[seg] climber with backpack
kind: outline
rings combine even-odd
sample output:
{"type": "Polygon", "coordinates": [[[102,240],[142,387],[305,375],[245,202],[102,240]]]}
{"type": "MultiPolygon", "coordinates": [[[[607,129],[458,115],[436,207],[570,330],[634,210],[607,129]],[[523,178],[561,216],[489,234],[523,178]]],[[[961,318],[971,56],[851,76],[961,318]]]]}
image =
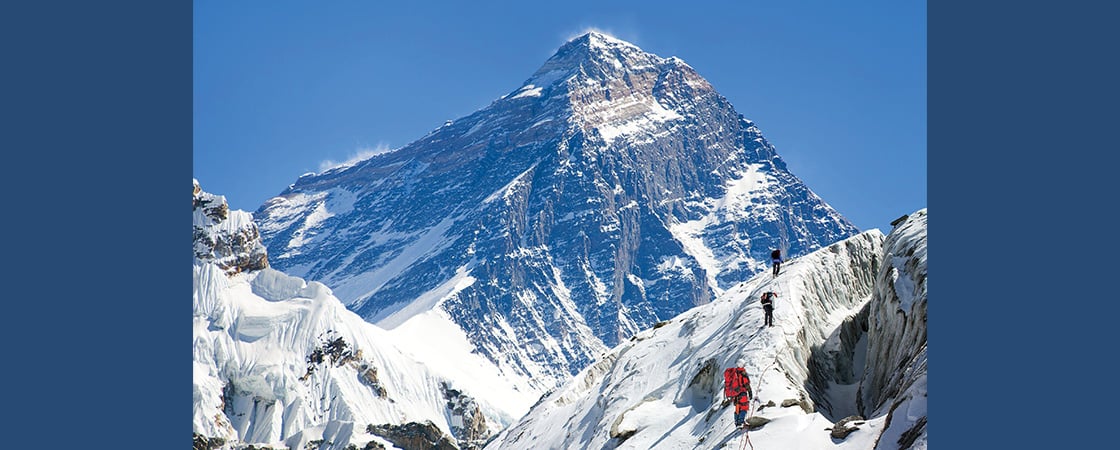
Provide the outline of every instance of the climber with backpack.
{"type": "Polygon", "coordinates": [[[771,257],[773,265],[773,274],[775,277],[779,275],[780,265],[783,261],[781,255],[781,250],[776,249],[771,252],[771,257]]]}
{"type": "Polygon", "coordinates": [[[767,291],[761,295],[761,300],[760,302],[765,312],[764,325],[769,327],[773,325],[773,320],[774,298],[778,298],[778,294],[770,291],[767,291]]]}
{"type": "Polygon", "coordinates": [[[735,412],[734,417],[736,428],[746,426],[746,418],[750,401],[753,397],[753,393],[750,386],[750,381],[745,369],[741,367],[733,367],[725,369],[724,376],[725,383],[724,388],[725,397],[724,402],[725,406],[728,402],[734,402],[735,406],[735,412]]]}

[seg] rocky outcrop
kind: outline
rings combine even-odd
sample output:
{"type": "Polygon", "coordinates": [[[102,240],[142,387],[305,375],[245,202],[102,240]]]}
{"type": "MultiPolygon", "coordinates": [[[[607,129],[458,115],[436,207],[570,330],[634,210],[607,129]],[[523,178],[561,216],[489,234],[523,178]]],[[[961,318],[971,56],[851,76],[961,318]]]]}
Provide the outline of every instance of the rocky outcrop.
{"type": "Polygon", "coordinates": [[[831,430],[830,434],[833,439],[838,440],[844,440],[851,432],[861,429],[857,426],[864,424],[865,419],[860,416],[849,416],[842,419],[835,424],[831,430]]]}
{"type": "Polygon", "coordinates": [[[356,370],[361,381],[370,388],[377,397],[387,397],[388,393],[378,378],[378,370],[373,364],[363,358],[361,349],[354,349],[346,341],[344,337],[328,333],[328,335],[320,338],[322,344],[311,351],[306,357],[307,370],[300,380],[307,381],[317,369],[325,365],[336,367],[348,365],[356,370]]]}
{"type": "Polygon", "coordinates": [[[215,263],[229,275],[241,272],[263,269],[269,267],[266,247],[262,244],[258,230],[250,214],[242,211],[230,211],[224,196],[216,195],[202,191],[197,179],[193,182],[193,232],[194,256],[198,261],[215,263]]]}
{"type": "Polygon", "coordinates": [[[754,430],[762,427],[766,424],[770,422],[771,420],[767,418],[759,416],[753,416],[746,419],[746,423],[748,428],[753,431],[754,430]]]}
{"type": "Polygon", "coordinates": [[[459,390],[452,388],[447,382],[441,382],[440,388],[447,402],[446,406],[451,419],[450,421],[452,434],[459,442],[461,447],[467,444],[480,448],[490,436],[491,432],[487,421],[475,399],[459,390]]]}
{"type": "Polygon", "coordinates": [[[209,437],[194,433],[193,436],[193,450],[215,450],[221,448],[225,443],[225,439],[217,437],[209,437]]]}
{"type": "Polygon", "coordinates": [[[403,450],[459,450],[453,439],[443,434],[440,429],[430,422],[420,423],[410,422],[400,425],[370,425],[366,428],[367,433],[382,437],[397,447],[403,450]]]}

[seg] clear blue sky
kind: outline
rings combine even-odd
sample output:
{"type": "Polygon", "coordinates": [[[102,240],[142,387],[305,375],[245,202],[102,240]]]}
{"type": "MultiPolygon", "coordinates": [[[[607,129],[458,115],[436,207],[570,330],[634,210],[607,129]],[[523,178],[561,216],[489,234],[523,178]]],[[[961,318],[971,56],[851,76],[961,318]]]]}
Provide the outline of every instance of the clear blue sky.
{"type": "Polygon", "coordinates": [[[316,2],[195,0],[194,5],[194,174],[205,190],[226,196],[232,208],[253,211],[304,173],[318,171],[326,161],[344,161],[366,150],[403,147],[448,120],[469,114],[519,86],[567,39],[594,27],[663,57],[678,56],[698,71],[746,117],[754,121],[800,179],[859,228],[890,230],[889,221],[926,205],[926,1],[901,0],[784,2],[650,1],[568,1],[529,5],[518,2],[395,2],[349,1],[316,2]]]}

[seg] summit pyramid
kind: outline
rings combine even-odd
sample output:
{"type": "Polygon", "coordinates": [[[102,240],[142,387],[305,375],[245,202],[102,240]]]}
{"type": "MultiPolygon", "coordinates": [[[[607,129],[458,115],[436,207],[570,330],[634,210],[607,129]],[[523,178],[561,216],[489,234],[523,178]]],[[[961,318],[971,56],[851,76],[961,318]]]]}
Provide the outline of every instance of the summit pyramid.
{"type": "Polygon", "coordinates": [[[504,374],[528,381],[538,390],[551,389],[594,361],[607,349],[664,320],[708,302],[737,283],[768,269],[771,248],[795,258],[856,234],[859,230],[794,176],[754,123],[742,116],[714,87],[681,59],[660,57],[602,33],[588,33],[566,43],[520,86],[466,117],[450,121],[402,148],[346,166],[303,176],[253,214],[274,269],[325,285],[356,314],[386,329],[416,336],[439,336],[456,344],[427,343],[427,358],[465,347],[493,362],[504,374]]]}

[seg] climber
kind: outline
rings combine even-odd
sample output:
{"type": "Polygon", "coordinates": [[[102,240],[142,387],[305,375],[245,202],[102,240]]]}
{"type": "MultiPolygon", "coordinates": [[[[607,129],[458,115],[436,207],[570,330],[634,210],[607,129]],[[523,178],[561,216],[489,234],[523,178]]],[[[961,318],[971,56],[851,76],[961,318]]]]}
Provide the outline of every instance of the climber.
{"type": "Polygon", "coordinates": [[[760,302],[765,312],[765,326],[773,326],[773,312],[774,306],[773,299],[778,297],[778,294],[773,292],[768,291],[762,294],[760,302]]]}
{"type": "Polygon", "coordinates": [[[725,383],[724,390],[725,398],[724,402],[725,406],[728,402],[734,402],[736,407],[734,417],[736,427],[742,427],[746,425],[746,418],[750,401],[753,397],[753,393],[750,386],[750,380],[744,368],[740,367],[726,368],[724,374],[725,383]]]}
{"type": "Polygon", "coordinates": [[[771,257],[773,264],[773,274],[775,277],[778,276],[780,268],[781,262],[782,264],[781,251],[776,249],[771,252],[771,257]]]}

